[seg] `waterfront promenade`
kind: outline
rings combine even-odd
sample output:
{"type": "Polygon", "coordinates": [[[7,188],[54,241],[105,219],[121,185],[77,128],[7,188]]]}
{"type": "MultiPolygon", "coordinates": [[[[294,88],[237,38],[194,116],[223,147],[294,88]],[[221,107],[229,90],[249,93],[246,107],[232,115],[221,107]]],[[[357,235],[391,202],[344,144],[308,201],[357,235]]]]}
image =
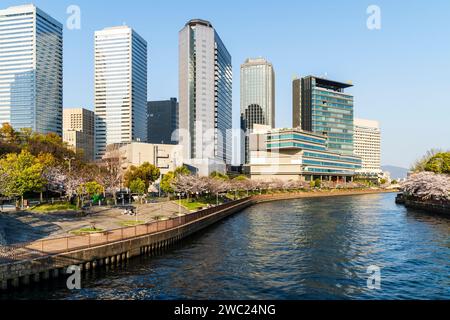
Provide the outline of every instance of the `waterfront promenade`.
{"type": "Polygon", "coordinates": [[[334,190],[323,192],[277,193],[247,197],[242,199],[163,221],[157,221],[145,224],[111,230],[99,233],[42,240],[10,246],[2,246],[0,254],[0,280],[4,289],[8,287],[10,282],[14,288],[21,283],[28,284],[32,275],[34,279],[47,278],[48,270],[57,270],[72,265],[83,265],[88,264],[87,268],[97,265],[107,264],[114,260],[125,259],[147,252],[165,247],[186,237],[228,216],[254,204],[271,201],[300,198],[340,196],[376,193],[384,192],[380,190],[334,190]]]}

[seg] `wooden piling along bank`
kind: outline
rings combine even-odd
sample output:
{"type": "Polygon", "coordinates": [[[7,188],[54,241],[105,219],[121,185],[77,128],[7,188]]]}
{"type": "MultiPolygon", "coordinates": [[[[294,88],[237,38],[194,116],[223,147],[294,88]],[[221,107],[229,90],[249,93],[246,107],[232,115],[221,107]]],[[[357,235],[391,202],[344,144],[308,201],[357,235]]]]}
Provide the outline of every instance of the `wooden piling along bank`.
{"type": "MultiPolygon", "coordinates": [[[[256,203],[305,197],[325,196],[322,194],[289,193],[291,194],[281,194],[253,196],[196,212],[180,217],[133,227],[117,229],[93,235],[79,236],[71,236],[62,238],[45,240],[9,247],[0,252],[0,280],[0,290],[7,290],[58,277],[64,274],[69,266],[78,266],[84,272],[107,266],[125,263],[130,258],[142,255],[153,255],[159,253],[185,238],[219,221],[256,203]]],[[[360,191],[358,192],[335,192],[329,196],[376,193],[380,191],[360,191]]]]}

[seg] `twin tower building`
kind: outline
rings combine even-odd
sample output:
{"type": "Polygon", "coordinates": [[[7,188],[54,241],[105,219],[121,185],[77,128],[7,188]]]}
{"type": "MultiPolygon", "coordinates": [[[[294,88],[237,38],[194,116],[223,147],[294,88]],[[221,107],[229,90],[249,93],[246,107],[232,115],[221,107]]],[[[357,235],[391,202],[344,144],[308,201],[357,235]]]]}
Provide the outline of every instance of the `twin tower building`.
{"type": "MultiPolygon", "coordinates": [[[[0,10],[0,123],[10,122],[15,129],[28,128],[41,133],[53,132],[62,135],[63,93],[63,25],[32,4],[0,10]]],[[[177,117],[178,129],[171,137],[182,146],[184,162],[197,168],[204,174],[214,171],[225,171],[226,165],[232,163],[232,145],[237,135],[232,132],[232,60],[229,52],[210,22],[198,18],[188,22],[179,33],[179,105],[177,117]]],[[[94,142],[90,153],[96,161],[102,158],[108,145],[135,142],[147,142],[152,134],[152,128],[148,127],[147,90],[147,42],[129,26],[105,28],[95,32],[94,91],[94,142]]],[[[327,135],[329,149],[340,154],[353,155],[353,97],[343,91],[352,85],[315,77],[307,77],[293,81],[293,125],[306,131],[327,135]]],[[[247,60],[241,67],[241,128],[244,133],[237,138],[241,140],[241,162],[250,163],[250,137],[248,133],[254,131],[254,127],[263,125],[271,129],[275,127],[275,75],[272,64],[261,58],[247,60]]]]}

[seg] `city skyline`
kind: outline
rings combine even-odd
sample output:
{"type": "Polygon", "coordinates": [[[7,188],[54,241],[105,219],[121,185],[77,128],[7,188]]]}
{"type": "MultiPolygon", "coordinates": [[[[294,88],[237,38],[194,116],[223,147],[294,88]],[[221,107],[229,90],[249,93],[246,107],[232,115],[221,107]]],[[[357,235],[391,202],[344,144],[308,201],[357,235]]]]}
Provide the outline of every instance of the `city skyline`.
{"type": "MultiPolygon", "coordinates": [[[[268,4],[267,8],[252,8],[251,16],[261,15],[265,17],[283,15],[283,23],[273,25],[270,30],[261,28],[264,20],[252,25],[244,24],[248,17],[231,6],[222,10],[212,10],[217,5],[201,2],[190,4],[179,3],[181,8],[171,16],[170,4],[152,3],[133,7],[99,1],[94,4],[79,0],[82,17],[81,30],[64,30],[64,106],[85,105],[88,109],[93,110],[93,31],[112,25],[125,23],[135,29],[149,42],[149,77],[148,100],[166,99],[177,94],[177,32],[187,20],[197,17],[208,19],[217,27],[233,58],[233,70],[236,75],[240,63],[250,56],[263,56],[277,66],[277,112],[276,127],[290,127],[290,101],[292,76],[321,75],[328,73],[328,77],[341,81],[353,80],[355,87],[349,91],[355,96],[355,117],[379,120],[383,131],[383,152],[382,163],[407,167],[429,148],[447,148],[445,137],[450,134],[445,122],[445,105],[440,104],[436,97],[422,95],[418,89],[422,86],[445,93],[445,72],[449,67],[449,61],[444,59],[450,51],[449,44],[433,42],[426,34],[443,35],[445,19],[439,15],[448,11],[449,4],[439,3],[434,7],[432,16],[426,4],[412,3],[408,15],[404,13],[404,5],[379,1],[383,24],[381,30],[369,30],[366,26],[368,3],[335,4],[328,2],[323,6],[308,3],[288,4],[296,7],[286,11],[286,6],[275,6],[268,4]],[[309,53],[297,50],[303,41],[309,41],[313,46],[318,40],[301,32],[303,27],[318,17],[325,18],[338,28],[348,41],[346,48],[338,43],[340,37],[328,39],[334,47],[333,56],[316,49],[309,53]],[[109,15],[98,16],[99,9],[108,5],[109,15]],[[294,37],[305,37],[299,44],[295,44],[288,40],[294,37]],[[420,114],[422,109],[427,109],[427,120],[425,124],[420,114]],[[235,24],[227,24],[229,13],[233,13],[235,24]],[[423,84],[423,78],[434,79],[428,84],[423,84]],[[399,129],[409,133],[404,135],[398,135],[399,129]],[[281,45],[290,50],[279,50],[281,45]],[[164,25],[155,32],[155,26],[164,25]],[[272,38],[269,46],[266,37],[272,38]],[[415,40],[410,42],[412,33],[415,40]],[[143,10],[147,6],[153,10],[143,10]]],[[[65,25],[68,15],[65,10],[71,3],[67,1],[35,1],[36,5],[65,25]]],[[[236,76],[233,85],[233,127],[239,127],[239,80],[236,76]]],[[[315,26],[315,35],[324,35],[329,31],[325,26],[315,26]]],[[[23,2],[5,0],[2,7],[24,4],[23,2]]],[[[239,7],[253,7],[251,1],[239,7]]]]}

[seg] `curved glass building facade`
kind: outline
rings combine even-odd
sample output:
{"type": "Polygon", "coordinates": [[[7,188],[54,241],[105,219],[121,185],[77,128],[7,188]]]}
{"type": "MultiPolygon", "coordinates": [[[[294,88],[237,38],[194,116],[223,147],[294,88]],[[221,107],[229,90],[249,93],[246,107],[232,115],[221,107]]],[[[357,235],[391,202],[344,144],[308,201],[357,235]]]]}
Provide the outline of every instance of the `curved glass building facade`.
{"type": "MultiPolygon", "coordinates": [[[[224,169],[224,163],[231,163],[232,143],[232,73],[231,56],[217,33],[209,22],[201,19],[195,19],[188,22],[179,33],[179,116],[180,142],[183,146],[184,157],[187,161],[207,164],[216,163],[224,169]]],[[[201,170],[202,174],[212,170],[218,170],[218,168],[201,170]]]]}
{"type": "Polygon", "coordinates": [[[55,133],[61,136],[62,132],[63,75],[63,44],[62,25],[37,7],[33,5],[25,5],[0,10],[0,123],[10,123],[15,129],[28,128],[40,133],[55,133]]]}
{"type": "Polygon", "coordinates": [[[328,147],[328,138],[327,136],[301,130],[297,128],[291,129],[272,129],[268,126],[257,126],[257,130],[250,135],[250,163],[247,167],[252,178],[278,178],[288,180],[294,180],[300,178],[307,180],[323,179],[332,181],[343,182],[350,181],[362,167],[362,161],[360,157],[331,151],[328,147]]]}
{"type": "Polygon", "coordinates": [[[241,139],[241,161],[248,164],[249,158],[249,142],[248,135],[253,128],[254,124],[268,125],[275,128],[275,75],[272,64],[263,58],[258,58],[254,59],[248,59],[241,65],[240,74],[240,92],[241,132],[243,136],[241,139]]]}

